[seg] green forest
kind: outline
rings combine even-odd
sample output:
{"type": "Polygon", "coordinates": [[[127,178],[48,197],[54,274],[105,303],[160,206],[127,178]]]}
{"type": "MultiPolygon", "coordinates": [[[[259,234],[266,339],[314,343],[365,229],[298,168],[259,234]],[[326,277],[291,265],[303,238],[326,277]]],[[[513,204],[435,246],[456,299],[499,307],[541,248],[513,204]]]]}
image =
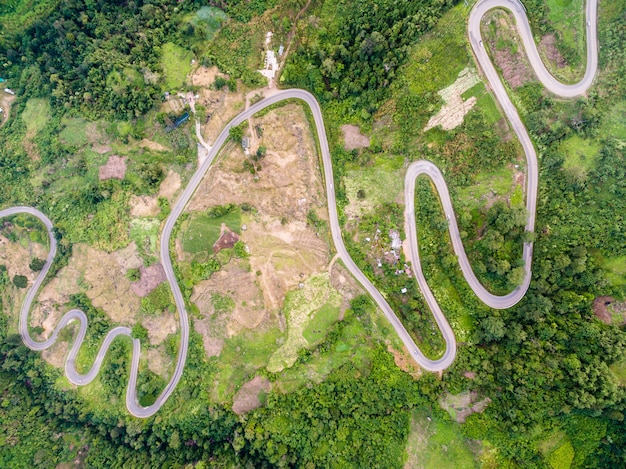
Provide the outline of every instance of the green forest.
{"type": "MultiPolygon", "coordinates": [[[[366,295],[354,297],[341,320],[325,322],[313,345],[298,352],[297,363],[277,374],[264,369],[276,341],[229,342],[222,353],[242,360],[241,350],[255,353],[258,363],[232,371],[216,357],[207,357],[201,335],[192,328],[187,362],[181,382],[159,413],[145,420],[129,416],[124,404],[132,342],[118,339],[108,353],[98,380],[84,391],[70,385],[62,371],[23,344],[17,330],[16,303],[43,262],[34,255],[22,274],[9,277],[4,259],[0,264],[0,467],[113,467],[480,468],[601,468],[626,466],[626,0],[600,1],[598,24],[600,51],[598,77],[585,96],[566,101],[548,94],[530,73],[519,85],[505,79],[505,86],[531,136],[540,162],[536,233],[526,233],[523,184],[524,156],[492,95],[480,79],[462,94],[476,103],[454,130],[423,129],[445,102],[438,91],[454,83],[463,69],[477,69],[467,37],[467,19],[474,1],[308,0],[10,0],[0,3],[0,78],[15,93],[6,122],[0,113],[0,208],[31,204],[53,220],[59,249],[48,282],[67,264],[79,245],[110,253],[134,243],[145,266],[157,262],[159,225],[170,214],[170,202],[158,189],[173,170],[185,186],[193,173],[197,153],[193,123],[167,128],[182,114],[162,111],[166,93],[199,91],[185,78],[195,64],[220,69],[213,89],[254,94],[266,84],[259,72],[266,30],[291,47],[278,79],[280,88],[300,87],[314,93],[322,108],[333,160],[334,182],[345,243],[355,262],[383,293],[422,350],[432,359],[442,355],[444,343],[416,284],[397,274],[398,264],[381,261],[364,240],[396,230],[404,240],[404,208],[398,201],[408,163],[427,158],[440,166],[449,186],[463,242],[476,275],[490,291],[503,295],[520,284],[523,270],[520,260],[523,241],[535,241],[531,285],[522,302],[507,310],[489,309],[476,298],[461,274],[436,191],[426,178],[418,180],[414,199],[423,271],[460,344],[454,364],[442,373],[411,373],[398,366],[395,332],[366,295]],[[215,395],[235,392],[220,380],[227,369],[239,384],[258,375],[280,385],[261,397],[262,406],[240,416],[215,395]],[[97,171],[106,161],[95,134],[125,161],[126,176],[101,180],[97,171]],[[155,215],[142,224],[131,218],[130,199],[156,197],[155,215]],[[370,140],[367,147],[346,150],[341,127],[345,124],[357,125],[370,140]],[[486,405],[460,418],[454,396],[473,396],[486,405]],[[350,214],[355,206],[367,206],[356,221],[350,214]],[[146,139],[159,145],[141,146],[146,139]]],[[[584,0],[529,0],[524,2],[536,39],[555,38],[546,66],[561,80],[578,81],[585,67],[584,0]]],[[[200,316],[191,300],[193,287],[230,264],[245,265],[248,255],[242,243],[175,269],[193,320],[200,316]]],[[[85,346],[79,355],[78,366],[88,369],[104,335],[117,324],[81,291],[58,307],[83,309],[91,321],[85,346]]],[[[183,217],[176,229],[187,234],[202,229],[217,237],[222,223],[236,232],[254,207],[227,205],[211,208],[196,219],[183,217]]],[[[517,35],[507,36],[508,13],[501,11],[484,20],[483,33],[491,58],[522,56],[517,35]]],[[[0,235],[23,246],[47,243],[44,229],[28,217],[3,219],[0,235]]],[[[167,382],[142,361],[137,392],[142,406],[151,404],[167,382]]],[[[139,302],[138,311],[145,316],[173,313],[170,291],[163,284],[139,302]]],[[[307,222],[329,240],[327,222],[310,211],[307,222]]],[[[170,333],[163,343],[168,359],[175,359],[179,337],[170,333]]],[[[212,298],[215,309],[231,309],[233,300],[226,294],[212,298]]],[[[146,342],[150,332],[137,322],[132,336],[146,342]]],[[[76,327],[64,330],[62,340],[72,343],[76,327]]],[[[140,278],[138,267],[126,274],[133,282],[140,278]]],[[[230,131],[239,142],[245,125],[230,131]]],[[[260,146],[256,158],[263,160],[266,149],[260,146]]]]}

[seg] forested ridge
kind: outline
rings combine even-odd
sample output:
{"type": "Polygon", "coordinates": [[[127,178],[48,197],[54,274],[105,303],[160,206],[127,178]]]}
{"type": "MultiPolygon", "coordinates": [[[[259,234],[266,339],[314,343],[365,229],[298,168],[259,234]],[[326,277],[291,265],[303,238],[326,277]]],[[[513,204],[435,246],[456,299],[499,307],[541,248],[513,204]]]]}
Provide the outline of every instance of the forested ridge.
{"type": "MultiPolygon", "coordinates": [[[[511,91],[541,156],[540,190],[532,284],[525,299],[509,311],[492,310],[479,303],[463,280],[447,238],[447,221],[428,182],[417,183],[416,205],[424,267],[459,338],[458,360],[441,377],[425,373],[416,379],[400,369],[388,351],[388,331],[375,325],[376,311],[367,297],[359,297],[314,349],[301,351],[296,367],[328,356],[351,338],[368,351],[306,386],[287,392],[271,391],[260,408],[242,416],[213,401],[209,390],[217,380],[216,358],[207,359],[200,335],[192,332],[188,363],[178,389],[156,417],[139,421],[122,411],[131,347],[123,340],[114,344],[101,373],[104,406],[83,400],[38,353],[27,350],[3,314],[0,318],[0,463],[7,467],[52,467],[75,459],[88,467],[403,467],[413,412],[421,410],[444,424],[457,426],[476,451],[471,464],[484,467],[597,468],[626,466],[625,325],[601,323],[593,314],[593,299],[607,295],[624,302],[624,286],[609,279],[602,259],[624,259],[626,242],[625,139],[614,105],[624,97],[626,3],[621,0],[600,10],[601,75],[587,97],[563,102],[547,95],[532,82],[511,91]],[[470,415],[460,427],[441,406],[442,396],[472,392],[492,400],[483,412],[470,415]],[[586,171],[568,165],[563,145],[574,138],[598,146],[586,171]]],[[[165,43],[190,50],[198,61],[232,71],[229,86],[257,87],[259,77],[245,60],[259,54],[247,41],[254,19],[265,14],[271,27],[294,33],[293,49],[282,75],[283,85],[307,88],[321,101],[330,139],[340,211],[350,203],[345,180],[358,171],[387,170],[424,157],[443,165],[455,200],[483,173],[514,163],[515,146],[479,104],[454,131],[434,130],[423,140],[423,126],[441,104],[437,91],[456,79],[445,68],[465,52],[465,11],[459,2],[442,0],[409,2],[340,0],[312,1],[298,24],[283,21],[280,1],[246,1],[102,0],[34,1],[14,0],[0,4],[0,15],[7,27],[0,34],[0,73],[19,94],[10,119],[0,130],[1,205],[34,204],[54,219],[61,250],[54,269],[66,265],[76,242],[111,251],[126,246],[133,238],[129,231],[128,200],[132,195],[154,195],[170,166],[183,171],[194,163],[195,143],[185,128],[166,134],[154,111],[167,88],[162,60],[165,43]],[[96,159],[83,144],[58,138],[70,118],[100,120],[102,131],[118,144],[158,137],[176,150],[164,153],[130,150],[128,176],[123,180],[98,181],[90,167],[96,159]],[[339,129],[343,123],[355,123],[372,136],[370,148],[346,151],[339,129]],[[189,19],[189,15],[208,5],[221,8],[229,18],[207,27],[189,19]],[[49,117],[35,133],[22,116],[37,116],[25,101],[36,98],[49,117]],[[416,84],[411,77],[419,67],[437,72],[416,84]],[[462,19],[451,26],[437,22],[450,13],[462,19]],[[442,49],[420,50],[425,35],[442,49]]],[[[426,352],[436,355],[443,346],[414,282],[408,285],[392,264],[379,265],[361,241],[367,236],[403,230],[402,207],[391,201],[376,205],[355,224],[346,223],[346,245],[361,268],[382,290],[426,352]]],[[[476,272],[491,289],[509,292],[519,281],[519,259],[526,213],[520,206],[501,199],[486,209],[461,212],[458,220],[476,272]]],[[[85,310],[90,318],[89,340],[96,344],[113,324],[84,294],[72,295],[71,304],[85,310]]],[[[533,27],[544,33],[554,33],[544,1],[526,2],[533,27]]],[[[139,397],[148,403],[163,386],[163,379],[146,370],[140,374],[139,397]]],[[[153,296],[141,303],[145,309],[165,309],[169,300],[153,296]]],[[[291,18],[305,6],[303,1],[287,2],[291,18]]],[[[0,271],[1,288],[13,288],[8,277],[0,271]]],[[[575,63],[575,51],[563,47],[561,53],[575,63]]],[[[166,200],[159,199],[162,218],[170,211],[166,200]]],[[[148,331],[137,326],[132,333],[145,340],[148,331]]],[[[168,342],[170,358],[176,349],[175,338],[168,342]]],[[[325,223],[311,215],[309,222],[323,227],[325,223]]],[[[269,381],[279,377],[263,372],[269,381]]]]}

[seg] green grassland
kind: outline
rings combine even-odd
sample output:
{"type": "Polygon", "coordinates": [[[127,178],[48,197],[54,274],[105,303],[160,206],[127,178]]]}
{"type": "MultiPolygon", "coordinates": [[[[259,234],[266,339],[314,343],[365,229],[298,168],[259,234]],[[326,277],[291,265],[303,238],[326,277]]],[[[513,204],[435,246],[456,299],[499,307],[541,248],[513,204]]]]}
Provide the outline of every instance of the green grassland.
{"type": "Polygon", "coordinates": [[[161,64],[164,75],[164,89],[167,91],[173,91],[178,90],[184,87],[188,75],[192,67],[191,61],[193,58],[193,53],[173,43],[165,43],[162,48],[162,55],[161,64]]]}
{"type": "Polygon", "coordinates": [[[26,126],[28,132],[35,134],[43,129],[51,118],[50,104],[48,100],[43,98],[30,98],[27,102],[21,117],[26,126]]]}

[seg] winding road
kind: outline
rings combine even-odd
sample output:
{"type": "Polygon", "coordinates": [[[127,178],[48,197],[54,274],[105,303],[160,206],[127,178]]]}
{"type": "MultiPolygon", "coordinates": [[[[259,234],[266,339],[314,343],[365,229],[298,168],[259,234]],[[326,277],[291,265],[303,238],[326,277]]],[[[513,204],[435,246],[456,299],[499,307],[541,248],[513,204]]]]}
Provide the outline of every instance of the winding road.
{"type": "MultiPolygon", "coordinates": [[[[449,193],[442,174],[434,164],[428,161],[418,161],[410,165],[406,174],[405,189],[406,210],[405,215],[406,232],[409,242],[409,252],[416,278],[446,342],[446,350],[441,358],[433,361],[424,356],[383,296],[355,264],[344,245],[337,211],[331,158],[320,106],[313,95],[303,90],[293,89],[278,92],[252,106],[233,119],[222,131],[211,147],[203,142],[203,146],[210,149],[207,157],[196,171],[165,222],[160,242],[160,257],[178,309],[181,338],[175,371],[168,384],[152,405],[144,407],[139,404],[136,390],[141,341],[132,338],[133,350],[126,400],[128,411],[136,417],[144,418],[154,415],[168,399],[180,381],[186,361],[189,339],[189,321],[183,297],[175,277],[170,256],[170,238],[176,222],[227,139],[231,128],[238,125],[266,107],[287,99],[300,99],[310,107],[315,124],[322,157],[332,238],[338,255],[352,274],[362,285],[381,309],[419,366],[427,371],[440,371],[450,366],[456,356],[456,340],[451,328],[426,282],[420,265],[414,209],[415,180],[420,175],[427,175],[434,183],[449,221],[450,236],[463,273],[473,291],[489,307],[501,309],[511,307],[523,297],[529,286],[531,277],[532,243],[526,243],[523,248],[526,276],[521,286],[505,296],[497,296],[490,293],[482,286],[474,274],[463,248],[449,193]]],[[[527,132],[482,44],[479,21],[488,10],[498,7],[512,10],[531,64],[540,80],[549,91],[558,96],[571,97],[583,94],[592,83],[597,69],[597,0],[588,0],[586,10],[587,68],[583,79],[575,85],[564,85],[555,80],[545,68],[539,57],[522,4],[516,0],[482,0],[475,5],[469,19],[469,39],[476,58],[494,94],[522,145],[527,159],[527,208],[529,215],[526,231],[534,231],[537,195],[538,169],[536,153],[527,132]]],[[[44,267],[27,293],[20,311],[19,330],[25,344],[31,349],[41,351],[53,345],[62,329],[72,321],[79,321],[80,327],[66,361],[65,372],[70,382],[76,385],[86,385],[95,378],[111,343],[118,336],[131,336],[131,329],[117,326],[108,333],[90,370],[85,374],[78,373],[75,364],[76,357],[84,339],[88,323],[86,315],[81,310],[72,310],[65,314],[48,339],[42,342],[35,341],[28,332],[28,315],[37,293],[50,269],[55,257],[57,245],[51,221],[41,212],[31,207],[14,207],[0,211],[0,218],[18,214],[27,214],[37,217],[48,229],[50,248],[44,267]]]]}

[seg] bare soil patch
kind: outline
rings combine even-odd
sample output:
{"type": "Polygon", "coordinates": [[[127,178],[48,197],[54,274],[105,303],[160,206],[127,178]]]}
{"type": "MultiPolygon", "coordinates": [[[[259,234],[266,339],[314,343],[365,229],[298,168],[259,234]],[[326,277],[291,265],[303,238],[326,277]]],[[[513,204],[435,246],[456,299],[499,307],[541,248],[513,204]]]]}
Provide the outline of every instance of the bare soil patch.
{"type": "Polygon", "coordinates": [[[107,145],[99,144],[95,144],[91,147],[93,151],[99,154],[104,154],[108,153],[112,151],[112,147],[111,147],[107,145]]]}
{"type": "Polygon", "coordinates": [[[169,151],[169,148],[166,147],[156,142],[143,138],[139,143],[139,147],[144,148],[146,148],[150,150],[161,152],[169,151]]]}
{"type": "Polygon", "coordinates": [[[239,236],[232,231],[226,228],[224,224],[222,226],[222,232],[220,237],[213,246],[213,252],[216,253],[224,249],[228,249],[233,248],[237,241],[239,241],[239,236]]]}
{"type": "Polygon", "coordinates": [[[132,195],[130,199],[130,213],[132,217],[154,217],[160,213],[160,209],[157,198],[152,196],[140,196],[132,195]]]}
{"type": "Polygon", "coordinates": [[[140,297],[145,297],[159,285],[167,279],[162,265],[159,263],[148,267],[140,266],[140,274],[141,276],[139,281],[132,283],[131,288],[136,295],[140,297]]]}
{"type": "Polygon", "coordinates": [[[141,324],[147,329],[149,341],[151,345],[157,345],[163,342],[169,334],[173,334],[177,332],[177,321],[174,314],[167,313],[165,314],[145,317],[141,320],[141,324]]]}
{"type": "Polygon", "coordinates": [[[626,302],[617,302],[613,297],[607,296],[596,297],[593,303],[593,310],[596,317],[606,324],[613,324],[619,326],[626,324],[626,302]]]}
{"type": "Polygon", "coordinates": [[[462,124],[464,117],[473,107],[477,101],[476,97],[472,96],[467,100],[463,100],[462,94],[477,84],[480,80],[475,70],[468,67],[461,71],[453,84],[439,91],[438,94],[441,96],[445,103],[439,112],[431,118],[424,129],[426,131],[434,127],[439,126],[444,130],[450,130],[455,128],[462,124]]]}
{"type": "Polygon", "coordinates": [[[402,370],[410,375],[416,379],[422,375],[421,370],[410,356],[408,350],[403,346],[401,352],[392,347],[389,342],[387,345],[387,350],[393,355],[395,364],[402,370]]]}
{"type": "Polygon", "coordinates": [[[165,179],[161,183],[159,190],[158,197],[163,197],[167,199],[172,205],[174,201],[174,197],[181,187],[181,176],[176,172],[170,169],[165,179]]]}
{"type": "Polygon", "coordinates": [[[192,86],[197,86],[207,88],[211,87],[214,83],[217,76],[227,78],[227,76],[219,71],[218,67],[215,66],[211,67],[205,67],[201,66],[196,69],[190,78],[192,86]]]}
{"type": "Polygon", "coordinates": [[[362,148],[369,147],[370,143],[370,138],[360,133],[359,127],[355,125],[343,125],[341,129],[344,135],[344,147],[346,150],[350,150],[362,148]]]}
{"type": "Polygon", "coordinates": [[[146,357],[149,370],[166,380],[169,378],[169,370],[172,364],[172,359],[167,354],[163,345],[156,347],[152,347],[147,349],[146,357]]]}
{"type": "Polygon", "coordinates": [[[343,319],[343,315],[350,306],[350,301],[354,298],[364,293],[363,289],[344,266],[338,262],[331,262],[331,266],[329,268],[331,286],[339,292],[343,298],[341,308],[341,314],[339,319],[343,319]]]}
{"type": "Polygon", "coordinates": [[[567,64],[564,58],[561,54],[556,46],[556,39],[553,33],[542,36],[539,46],[540,51],[544,53],[545,57],[551,62],[558,68],[564,68],[567,64]]]}
{"type": "Polygon", "coordinates": [[[519,36],[516,30],[514,21],[511,15],[500,10],[496,10],[490,14],[486,15],[483,24],[487,24],[491,21],[497,21],[498,25],[495,37],[487,41],[493,54],[496,65],[504,78],[513,88],[517,88],[534,78],[533,73],[528,65],[526,55],[522,52],[523,48],[520,42],[519,36]],[[500,48],[496,46],[499,41],[506,45],[500,48]]]}
{"type": "Polygon", "coordinates": [[[227,123],[245,108],[245,95],[241,92],[229,92],[226,86],[221,90],[212,90],[208,88],[204,88],[198,93],[199,98],[194,102],[205,107],[207,114],[207,122],[200,122],[203,124],[202,133],[207,139],[208,144],[212,144],[227,123]]]}
{"type": "Polygon", "coordinates": [[[219,356],[224,345],[224,339],[217,337],[211,337],[217,333],[210,326],[209,319],[193,320],[194,329],[202,336],[204,349],[208,357],[219,356]]]}
{"type": "Polygon", "coordinates": [[[105,180],[114,178],[120,180],[124,179],[126,168],[126,157],[121,157],[117,155],[111,155],[108,159],[107,163],[99,168],[99,180],[105,180]]]}
{"type": "Polygon", "coordinates": [[[243,385],[234,398],[232,409],[234,413],[241,415],[257,408],[261,406],[260,396],[261,392],[268,393],[271,388],[271,384],[265,377],[255,376],[254,378],[243,385]]]}
{"type": "Polygon", "coordinates": [[[211,332],[215,338],[222,338],[225,333],[229,338],[245,329],[252,329],[260,325],[266,316],[266,310],[264,306],[263,297],[255,273],[248,270],[244,262],[231,262],[219,271],[213,274],[210,279],[200,282],[195,286],[191,299],[199,309],[203,316],[208,317],[214,316],[212,321],[220,323],[223,327],[214,327],[211,332]],[[216,311],[214,304],[214,295],[227,295],[234,301],[234,307],[230,310],[216,311]]]}
{"type": "Polygon", "coordinates": [[[31,313],[31,325],[44,327],[44,332],[41,337],[48,337],[60,318],[67,310],[66,305],[70,295],[84,291],[91,300],[95,307],[101,308],[115,323],[134,324],[134,314],[138,311],[140,304],[140,298],[132,292],[130,280],[126,278],[126,274],[128,265],[135,265],[135,252],[127,247],[123,252],[108,253],[96,250],[85,244],[74,244],[73,253],[66,267],[62,268],[54,278],[44,286],[31,313]]]}
{"type": "MultiPolygon", "coordinates": [[[[192,300],[202,312],[203,319],[195,322],[195,327],[203,336],[205,349],[209,356],[220,354],[224,338],[276,321],[287,291],[296,288],[310,276],[327,269],[329,257],[329,245],[306,224],[307,213],[311,210],[325,214],[323,218],[327,219],[321,173],[314,141],[303,111],[300,106],[291,104],[270,112],[261,118],[251,119],[253,126],[260,125],[263,129],[263,135],[254,141],[267,147],[267,155],[260,161],[257,181],[253,175],[242,167],[246,157],[239,145],[229,144],[202,182],[188,207],[190,211],[203,211],[213,206],[231,203],[252,205],[256,211],[242,213],[242,223],[245,227],[238,238],[247,245],[250,255],[247,261],[232,261],[209,279],[195,286],[192,300]],[[232,311],[215,311],[212,298],[215,293],[229,296],[235,302],[232,311]]],[[[178,260],[189,260],[189,256],[181,250],[177,241],[178,260]]],[[[345,278],[347,290],[351,281],[345,278]]]]}

